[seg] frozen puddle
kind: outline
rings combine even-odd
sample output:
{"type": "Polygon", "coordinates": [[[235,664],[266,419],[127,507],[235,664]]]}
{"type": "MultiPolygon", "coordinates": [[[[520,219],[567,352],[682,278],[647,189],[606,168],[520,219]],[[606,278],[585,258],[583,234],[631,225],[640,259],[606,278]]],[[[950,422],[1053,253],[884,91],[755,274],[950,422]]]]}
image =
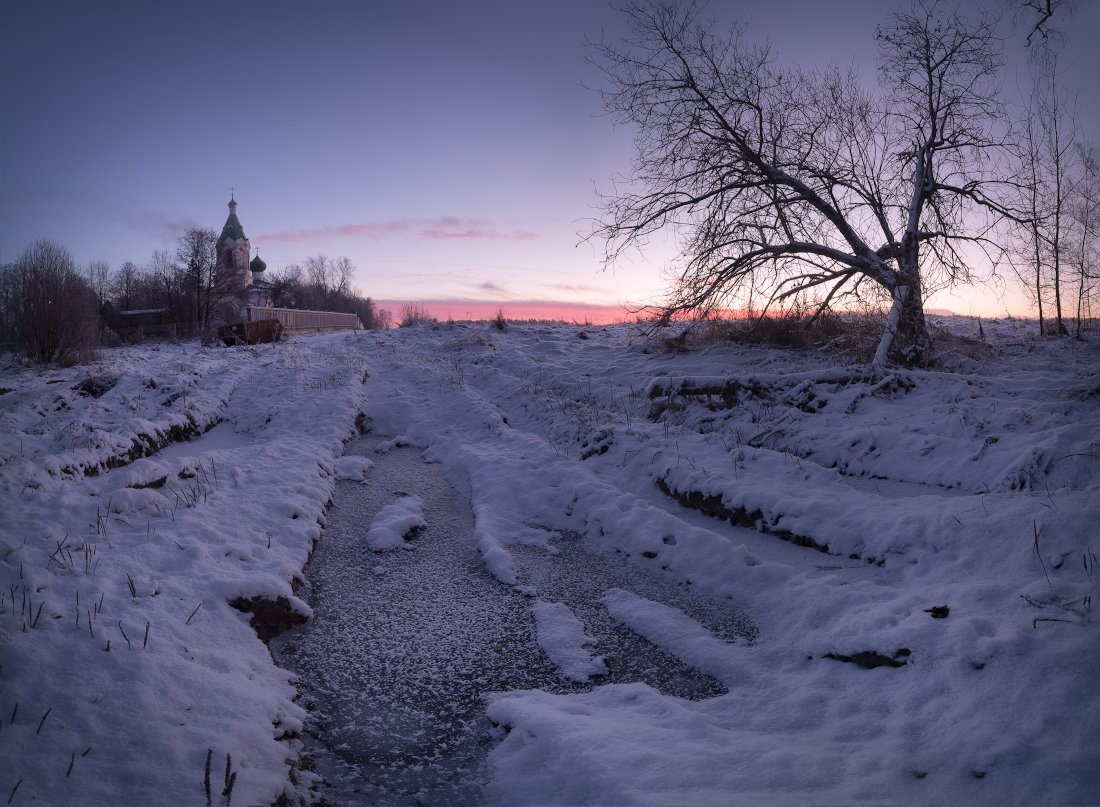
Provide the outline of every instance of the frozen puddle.
{"type": "MultiPolygon", "coordinates": [[[[491,577],[472,545],[473,517],[468,505],[446,482],[438,466],[425,462],[416,448],[396,448],[382,455],[371,451],[382,439],[371,435],[350,447],[349,453],[368,454],[375,464],[365,483],[340,482],[326,531],[308,567],[308,582],[302,594],[315,611],[312,622],[271,642],[277,659],[296,674],[314,725],[307,728],[313,767],[327,782],[320,794],[332,805],[476,804],[480,799],[483,761],[499,737],[485,716],[485,693],[537,688],[555,692],[580,692],[596,685],[573,683],[552,664],[536,641],[532,600],[491,577]],[[407,494],[420,497],[427,526],[410,541],[412,548],[373,553],[364,538],[377,513],[407,494]]],[[[623,588],[682,609],[719,634],[747,635],[751,627],[731,613],[615,559],[585,550],[578,541],[562,541],[559,554],[521,548],[516,559],[542,600],[565,602],[598,642],[592,653],[605,658],[610,673],[598,682],[643,681],[668,694],[698,699],[726,692],[720,682],[703,675],[612,620],[599,598],[610,588],[623,588]]]]}
{"type": "Polygon", "coordinates": [[[604,657],[609,673],[602,681],[608,683],[645,682],[663,693],[695,700],[724,694],[727,690],[720,682],[689,667],[665,650],[650,643],[612,618],[602,598],[611,589],[623,589],[640,597],[677,608],[721,639],[749,643],[756,637],[755,626],[734,608],[697,594],[689,586],[677,586],[636,566],[588,549],[577,536],[567,536],[554,544],[555,554],[528,547],[509,547],[518,560],[522,580],[536,587],[540,599],[564,603],[597,641],[593,654],[604,657]]]}

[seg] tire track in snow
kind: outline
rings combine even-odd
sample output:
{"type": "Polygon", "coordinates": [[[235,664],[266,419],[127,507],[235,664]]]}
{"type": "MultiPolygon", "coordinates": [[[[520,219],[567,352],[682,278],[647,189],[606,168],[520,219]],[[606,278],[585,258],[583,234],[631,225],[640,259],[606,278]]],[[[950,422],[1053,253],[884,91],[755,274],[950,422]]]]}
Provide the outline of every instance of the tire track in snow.
{"type": "MultiPolygon", "coordinates": [[[[303,594],[315,612],[311,624],[279,637],[272,645],[281,663],[297,674],[306,704],[313,713],[312,763],[328,784],[324,796],[336,804],[476,804],[484,777],[480,766],[500,735],[484,715],[486,693],[538,688],[556,692],[580,692],[594,686],[574,683],[554,667],[537,644],[531,599],[492,577],[474,548],[471,507],[446,482],[438,465],[426,464],[416,448],[396,448],[384,454],[371,454],[376,466],[364,483],[341,482],[325,533],[308,568],[309,581],[303,594]],[[408,542],[410,548],[378,553],[368,550],[364,538],[374,516],[404,494],[422,498],[427,527],[408,542]]],[[[697,698],[722,694],[724,687],[612,620],[597,598],[608,588],[619,584],[652,596],[656,585],[668,602],[682,599],[676,589],[609,555],[567,550],[559,556],[524,553],[523,571],[544,590],[543,597],[566,600],[600,642],[593,651],[608,658],[611,674],[599,683],[645,681],[665,693],[697,698]]],[[[350,452],[366,453],[381,439],[372,435],[349,447],[350,452]]]]}

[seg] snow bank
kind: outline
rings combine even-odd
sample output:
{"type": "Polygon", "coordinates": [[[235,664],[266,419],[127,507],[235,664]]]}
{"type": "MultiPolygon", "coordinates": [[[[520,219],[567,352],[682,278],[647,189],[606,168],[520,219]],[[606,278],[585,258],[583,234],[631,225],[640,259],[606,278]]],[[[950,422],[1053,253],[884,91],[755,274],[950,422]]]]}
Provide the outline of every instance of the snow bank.
{"type": "Polygon", "coordinates": [[[535,616],[538,642],[551,660],[567,678],[583,683],[593,676],[607,675],[607,667],[601,657],[595,657],[586,649],[595,645],[595,640],[585,632],[584,627],[565,603],[536,600],[532,603],[532,610],[535,616]]]}
{"type": "Polygon", "coordinates": [[[602,599],[612,617],[660,647],[665,647],[687,664],[731,686],[743,685],[752,674],[729,643],[715,636],[707,629],[678,609],[640,597],[622,589],[610,589],[602,599]]]}
{"type": "Polygon", "coordinates": [[[204,767],[210,753],[216,800],[228,760],[234,774],[233,804],[269,804],[292,790],[289,774],[303,717],[288,674],[277,668],[244,614],[229,603],[280,599],[289,612],[309,613],[292,589],[321,530],[325,505],[334,491],[334,467],[363,400],[361,361],[344,335],[318,337],[258,348],[208,349],[187,343],[106,350],[91,368],[5,371],[0,400],[0,585],[0,645],[3,655],[0,789],[13,803],[174,805],[203,803],[204,767]],[[97,398],[72,391],[88,375],[118,379],[97,398]],[[187,444],[171,442],[198,435],[217,422],[219,427],[187,444]]]}
{"type": "Polygon", "coordinates": [[[419,496],[406,496],[383,508],[372,521],[364,540],[368,547],[374,551],[383,551],[406,546],[406,537],[412,533],[427,526],[423,512],[424,503],[419,496]]]}
{"type": "Polygon", "coordinates": [[[723,805],[745,793],[739,784],[750,770],[757,782],[744,801],[755,804],[832,804],[828,791],[792,798],[787,790],[782,797],[769,796],[769,787],[787,773],[800,772],[799,777],[825,784],[830,778],[817,768],[825,762],[841,760],[837,750],[818,748],[795,734],[784,750],[775,754],[755,750],[751,733],[709,716],[706,709],[691,702],[665,697],[644,684],[609,685],[582,695],[560,696],[539,691],[493,697],[488,708],[489,717],[509,731],[490,759],[492,777],[486,789],[487,803],[505,805],[723,805]],[[715,765],[715,756],[722,755],[722,765],[715,765]],[[807,778],[807,767],[816,770],[807,778]]]}

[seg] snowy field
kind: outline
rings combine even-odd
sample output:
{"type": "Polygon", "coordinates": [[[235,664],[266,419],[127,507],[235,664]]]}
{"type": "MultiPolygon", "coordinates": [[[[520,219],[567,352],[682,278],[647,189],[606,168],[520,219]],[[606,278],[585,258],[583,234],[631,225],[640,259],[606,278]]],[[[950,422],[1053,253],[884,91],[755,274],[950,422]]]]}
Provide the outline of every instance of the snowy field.
{"type": "MultiPolygon", "coordinates": [[[[204,348],[192,343],[108,350],[93,365],[41,371],[0,364],[0,799],[12,804],[151,805],[300,803],[312,775],[296,767],[303,714],[290,675],[277,667],[243,609],[253,609],[265,635],[310,614],[295,592],[339,478],[372,483],[370,460],[340,455],[360,428],[400,436],[439,464],[475,514],[472,540],[495,578],[524,592],[549,660],[571,681],[597,675],[584,693],[503,692],[485,698],[500,737],[487,762],[482,800],[488,804],[1100,804],[1100,648],[1091,600],[1100,586],[1100,354],[1095,341],[1036,340],[1032,322],[986,322],[984,344],[972,319],[941,320],[946,369],[875,376],[837,354],[717,344],[677,353],[641,338],[631,327],[440,327],[306,337],[256,348],[204,348]],[[678,608],[614,588],[600,598],[610,617],[728,687],[727,695],[689,702],[638,684],[599,685],[599,651],[575,616],[525,581],[517,552],[546,551],[577,534],[611,564],[635,564],[743,609],[759,630],[754,641],[725,642],[678,608]]],[[[399,545],[407,528],[423,526],[422,503],[411,499],[362,532],[375,549],[399,545]]]]}

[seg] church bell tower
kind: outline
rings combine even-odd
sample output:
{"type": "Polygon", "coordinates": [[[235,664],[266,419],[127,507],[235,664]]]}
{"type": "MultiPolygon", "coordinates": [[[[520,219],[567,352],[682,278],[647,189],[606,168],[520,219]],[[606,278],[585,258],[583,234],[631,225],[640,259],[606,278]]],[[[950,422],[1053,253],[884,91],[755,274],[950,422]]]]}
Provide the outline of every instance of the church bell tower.
{"type": "Polygon", "coordinates": [[[217,276],[224,278],[234,286],[244,290],[251,280],[249,261],[251,254],[251,247],[237,216],[236,211],[238,205],[233,194],[228,204],[229,214],[216,244],[217,266],[217,276]]]}

